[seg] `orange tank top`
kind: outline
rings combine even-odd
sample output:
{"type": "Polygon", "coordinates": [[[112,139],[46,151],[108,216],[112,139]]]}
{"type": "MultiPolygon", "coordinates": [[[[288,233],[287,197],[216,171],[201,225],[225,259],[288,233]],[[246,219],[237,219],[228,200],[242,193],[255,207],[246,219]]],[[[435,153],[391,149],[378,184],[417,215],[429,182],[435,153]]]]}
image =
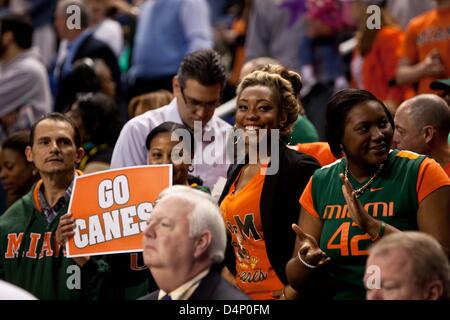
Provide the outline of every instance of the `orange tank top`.
{"type": "Polygon", "coordinates": [[[236,285],[246,294],[251,298],[255,300],[263,300],[273,299],[272,294],[273,291],[282,289],[284,286],[277,276],[268,259],[262,226],[260,212],[260,199],[264,181],[264,175],[258,173],[239,191],[235,193],[236,185],[240,175],[236,179],[231,187],[229,192],[222,202],[220,206],[227,229],[227,231],[232,237],[232,243],[236,258],[236,285]]]}

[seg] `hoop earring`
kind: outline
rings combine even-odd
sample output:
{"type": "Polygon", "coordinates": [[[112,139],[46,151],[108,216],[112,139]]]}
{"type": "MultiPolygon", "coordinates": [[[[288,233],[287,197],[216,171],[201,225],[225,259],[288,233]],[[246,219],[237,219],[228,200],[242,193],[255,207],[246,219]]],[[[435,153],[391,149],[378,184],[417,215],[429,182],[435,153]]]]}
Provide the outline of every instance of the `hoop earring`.
{"type": "Polygon", "coordinates": [[[189,165],[187,169],[188,172],[191,173],[195,170],[194,169],[192,165],[189,165]]]}

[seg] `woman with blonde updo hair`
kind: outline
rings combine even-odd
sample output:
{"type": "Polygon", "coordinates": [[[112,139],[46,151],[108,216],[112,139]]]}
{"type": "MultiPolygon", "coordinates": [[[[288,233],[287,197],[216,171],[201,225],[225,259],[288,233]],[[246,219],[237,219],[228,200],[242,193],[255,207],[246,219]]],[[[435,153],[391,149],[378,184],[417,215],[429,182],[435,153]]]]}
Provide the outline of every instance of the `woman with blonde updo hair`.
{"type": "Polygon", "coordinates": [[[296,73],[288,70],[281,66],[267,65],[263,70],[255,71],[243,78],[237,90],[236,130],[240,133],[235,140],[237,145],[242,144],[246,155],[244,163],[232,164],[228,172],[228,179],[220,200],[220,206],[227,229],[228,237],[227,251],[225,262],[224,275],[231,271],[236,285],[253,299],[278,299],[293,293],[287,282],[285,267],[293,252],[295,237],[291,231],[291,225],[297,221],[300,207],[298,199],[312,174],[319,166],[315,159],[287,148],[282,139],[290,136],[291,131],[300,109],[298,95],[302,85],[300,76],[296,73]],[[264,143],[268,143],[266,155],[260,154],[255,158],[251,156],[261,150],[264,143]],[[279,130],[279,140],[277,136],[273,130],[279,130]]]}

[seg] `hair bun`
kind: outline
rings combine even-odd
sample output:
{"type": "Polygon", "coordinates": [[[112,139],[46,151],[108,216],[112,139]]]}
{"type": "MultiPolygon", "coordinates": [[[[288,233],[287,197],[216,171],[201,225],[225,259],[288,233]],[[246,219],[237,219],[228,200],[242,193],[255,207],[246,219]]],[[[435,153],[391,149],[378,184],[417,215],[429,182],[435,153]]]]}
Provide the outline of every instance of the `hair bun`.
{"type": "Polygon", "coordinates": [[[301,89],[302,89],[302,81],[301,76],[297,73],[296,72],[287,70],[287,75],[282,75],[282,77],[289,81],[291,83],[293,90],[294,95],[297,97],[299,97],[301,89]]]}
{"type": "Polygon", "coordinates": [[[265,66],[260,70],[270,73],[274,73],[279,75],[286,80],[290,82],[293,90],[293,94],[297,97],[299,97],[301,88],[302,88],[302,83],[301,76],[297,73],[293,71],[291,71],[280,65],[270,64],[269,64],[265,66]]]}

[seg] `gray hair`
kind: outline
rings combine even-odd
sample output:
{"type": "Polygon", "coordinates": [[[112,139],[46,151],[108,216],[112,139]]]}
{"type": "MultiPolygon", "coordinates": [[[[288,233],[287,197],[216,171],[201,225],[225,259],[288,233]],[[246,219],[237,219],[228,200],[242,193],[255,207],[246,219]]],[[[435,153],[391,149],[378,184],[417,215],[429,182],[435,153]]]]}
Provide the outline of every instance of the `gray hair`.
{"type": "Polygon", "coordinates": [[[159,200],[171,198],[176,198],[185,201],[192,206],[191,214],[189,216],[189,237],[192,238],[200,235],[203,231],[207,230],[211,232],[211,243],[207,251],[209,258],[215,263],[223,262],[226,245],[226,231],[223,219],[219,209],[216,203],[210,195],[204,192],[189,187],[187,186],[177,185],[168,188],[162,191],[159,196],[159,200]]]}
{"type": "Polygon", "coordinates": [[[422,232],[412,231],[391,234],[384,237],[369,249],[369,254],[377,256],[385,255],[392,250],[397,249],[401,249],[405,251],[411,260],[414,275],[419,286],[423,287],[431,281],[438,280],[442,282],[443,286],[443,299],[450,300],[450,267],[448,259],[442,247],[435,238],[422,232]]]}
{"type": "Polygon", "coordinates": [[[401,107],[406,107],[407,111],[411,118],[417,126],[417,130],[421,130],[424,126],[429,125],[433,126],[439,133],[446,140],[450,130],[450,109],[445,100],[438,96],[433,94],[421,94],[405,101],[402,103],[401,107]]]}

